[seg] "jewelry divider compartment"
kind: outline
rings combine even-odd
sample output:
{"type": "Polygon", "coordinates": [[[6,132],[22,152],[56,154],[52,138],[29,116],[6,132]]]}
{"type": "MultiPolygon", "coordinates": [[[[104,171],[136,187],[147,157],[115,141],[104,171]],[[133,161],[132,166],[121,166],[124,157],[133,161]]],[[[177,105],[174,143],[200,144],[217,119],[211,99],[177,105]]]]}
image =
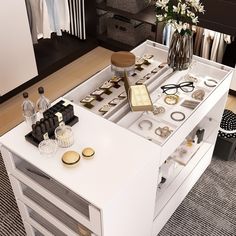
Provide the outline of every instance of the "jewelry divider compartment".
{"type": "Polygon", "coordinates": [[[153,142],[161,145],[162,144],[166,141],[169,136],[173,133],[176,128],[176,126],[164,121],[151,118],[151,116],[146,114],[147,113],[143,113],[133,122],[128,126],[128,129],[141,136],[148,140],[153,141],[153,142]]]}

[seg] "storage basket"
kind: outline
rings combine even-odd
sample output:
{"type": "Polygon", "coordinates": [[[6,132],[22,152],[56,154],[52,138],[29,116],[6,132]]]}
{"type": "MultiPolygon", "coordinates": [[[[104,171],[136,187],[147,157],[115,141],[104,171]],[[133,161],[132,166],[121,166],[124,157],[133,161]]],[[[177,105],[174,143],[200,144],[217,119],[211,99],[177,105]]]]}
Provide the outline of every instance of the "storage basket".
{"type": "Polygon", "coordinates": [[[142,10],[148,6],[148,1],[144,0],[107,0],[107,6],[118,9],[129,12],[130,13],[135,14],[142,10]]]}
{"type": "Polygon", "coordinates": [[[121,17],[115,15],[114,17],[110,18],[108,18],[107,25],[107,36],[110,38],[123,43],[133,46],[135,46],[146,39],[148,37],[147,33],[147,29],[145,24],[138,21],[125,19],[121,17]]]}
{"type": "Polygon", "coordinates": [[[106,32],[107,30],[107,21],[108,17],[112,17],[113,15],[114,14],[106,11],[101,10],[97,10],[97,17],[98,21],[97,26],[97,32],[98,34],[102,34],[106,32]]]}

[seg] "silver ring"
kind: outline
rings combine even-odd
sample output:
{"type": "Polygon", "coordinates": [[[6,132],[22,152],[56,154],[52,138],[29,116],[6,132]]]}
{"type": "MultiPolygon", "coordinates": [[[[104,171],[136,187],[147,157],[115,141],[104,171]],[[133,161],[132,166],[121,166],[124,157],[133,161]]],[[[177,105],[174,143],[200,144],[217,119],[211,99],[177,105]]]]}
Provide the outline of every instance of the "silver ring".
{"type": "Polygon", "coordinates": [[[185,114],[184,113],[179,111],[174,111],[176,112],[172,112],[170,116],[172,120],[177,121],[183,121],[185,118],[185,114]],[[181,117],[180,118],[176,117],[178,118],[174,117],[176,115],[181,115],[181,117]]]}
{"type": "Polygon", "coordinates": [[[163,126],[165,127],[159,127],[155,129],[155,134],[163,138],[167,138],[171,133],[173,130],[172,130],[167,126],[163,126]]]}
{"type": "Polygon", "coordinates": [[[138,125],[141,130],[142,130],[145,128],[141,125],[144,124],[146,124],[144,123],[148,124],[148,125],[147,129],[150,130],[151,130],[151,129],[153,125],[151,121],[149,120],[142,120],[141,123],[140,121],[138,125]]]}
{"type": "Polygon", "coordinates": [[[208,79],[204,81],[204,84],[208,87],[216,87],[216,86],[218,83],[216,80],[212,79],[208,79]],[[206,82],[212,82],[216,84],[209,84],[206,82]]]}

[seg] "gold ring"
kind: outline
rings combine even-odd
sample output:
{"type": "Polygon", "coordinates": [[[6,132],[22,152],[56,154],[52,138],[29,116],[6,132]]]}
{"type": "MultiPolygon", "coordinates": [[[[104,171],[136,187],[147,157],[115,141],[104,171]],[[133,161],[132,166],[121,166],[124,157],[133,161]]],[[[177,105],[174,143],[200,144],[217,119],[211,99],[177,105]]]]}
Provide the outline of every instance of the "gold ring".
{"type": "Polygon", "coordinates": [[[164,102],[169,105],[174,105],[178,103],[179,97],[178,95],[168,95],[164,98],[164,102]]]}

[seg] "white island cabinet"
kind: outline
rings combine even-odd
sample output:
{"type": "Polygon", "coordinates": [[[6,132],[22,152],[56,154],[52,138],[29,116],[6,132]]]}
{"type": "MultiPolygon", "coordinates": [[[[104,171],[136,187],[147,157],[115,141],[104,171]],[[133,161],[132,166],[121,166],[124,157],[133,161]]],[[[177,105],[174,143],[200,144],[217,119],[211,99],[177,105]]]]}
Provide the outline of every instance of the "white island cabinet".
{"type": "Polygon", "coordinates": [[[22,123],[0,138],[1,144],[1,151],[26,230],[27,235],[58,235],[129,236],[156,236],[210,163],[222,114],[226,100],[233,69],[195,56],[191,70],[181,71],[174,71],[166,66],[160,68],[159,65],[166,60],[167,48],[151,41],[146,41],[132,51],[138,58],[145,58],[142,65],[136,67],[136,71],[131,79],[133,83],[145,83],[149,91],[153,104],[158,107],[164,107],[164,112],[155,115],[151,112],[131,112],[125,98],[123,81],[113,77],[109,66],[61,98],[73,104],[75,113],[79,118],[79,122],[72,126],[75,138],[74,144],[68,148],[60,148],[52,158],[41,156],[37,148],[25,140],[24,135],[28,133],[26,125],[22,123]],[[84,147],[92,147],[95,151],[95,157],[91,160],[81,159],[78,165],[70,168],[62,164],[61,157],[65,151],[72,150],[81,153],[84,147]],[[178,89],[176,104],[172,105],[166,103],[166,95],[162,93],[160,86],[168,84],[179,84],[189,80],[194,81],[194,90],[188,93],[178,89]],[[204,96],[198,101],[193,93],[198,90],[204,91],[204,96]],[[171,131],[165,136],[159,132],[166,126],[171,131]],[[189,108],[189,100],[193,101],[194,107],[189,108]]]}

